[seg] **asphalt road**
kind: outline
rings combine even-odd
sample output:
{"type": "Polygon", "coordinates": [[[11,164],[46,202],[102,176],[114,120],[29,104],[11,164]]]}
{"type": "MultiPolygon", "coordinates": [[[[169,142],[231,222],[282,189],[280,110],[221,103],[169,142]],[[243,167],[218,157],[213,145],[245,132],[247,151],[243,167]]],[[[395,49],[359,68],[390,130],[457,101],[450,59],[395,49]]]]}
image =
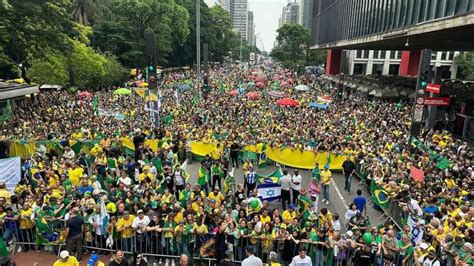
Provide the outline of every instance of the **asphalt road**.
{"type": "MultiPolygon", "coordinates": [[[[358,183],[358,179],[354,178],[352,179],[351,190],[350,194],[344,190],[344,177],[341,173],[333,172],[333,179],[329,194],[330,198],[329,206],[321,202],[322,198],[320,194],[318,208],[326,207],[332,213],[338,213],[340,218],[342,229],[344,228],[345,221],[344,216],[349,206],[353,201],[356,196],[357,189],[362,189],[364,195],[367,199],[371,196],[367,192],[367,190],[362,188],[358,183]]],[[[189,182],[194,185],[197,181],[197,175],[200,163],[196,161],[190,164],[186,163],[185,169],[190,175],[189,182]]],[[[368,206],[367,211],[371,224],[376,225],[382,221],[379,218],[382,213],[374,209],[370,206],[368,206]]],[[[311,170],[301,170],[300,168],[299,173],[303,176],[302,188],[308,187],[311,177],[311,170]]],[[[240,183],[244,184],[244,175],[240,164],[239,168],[234,169],[234,175],[237,184],[240,183]]],[[[278,168],[275,166],[269,166],[263,169],[258,169],[257,173],[265,175],[273,173],[278,168]]],[[[281,208],[281,202],[275,201],[270,203],[270,207],[274,208],[279,207],[281,208]]],[[[287,168],[292,175],[294,170],[293,168],[287,168]]],[[[232,167],[228,169],[231,171],[232,167]]]]}

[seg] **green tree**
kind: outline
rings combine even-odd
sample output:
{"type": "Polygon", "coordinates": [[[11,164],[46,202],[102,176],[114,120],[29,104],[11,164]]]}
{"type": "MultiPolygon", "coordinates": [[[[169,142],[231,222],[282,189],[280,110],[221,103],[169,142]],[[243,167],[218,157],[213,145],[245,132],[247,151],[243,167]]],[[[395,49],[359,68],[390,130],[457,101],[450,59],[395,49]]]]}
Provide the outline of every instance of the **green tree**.
{"type": "Polygon", "coordinates": [[[90,20],[93,16],[96,8],[95,3],[93,0],[75,0],[73,13],[73,17],[76,22],[83,25],[90,25],[90,20]]]}
{"type": "Polygon", "coordinates": [[[30,60],[42,57],[52,51],[66,51],[70,50],[70,42],[72,38],[78,37],[78,31],[70,17],[67,11],[70,7],[70,0],[22,0],[20,1],[9,1],[9,8],[2,10],[0,17],[0,29],[2,37],[0,39],[0,57],[3,63],[14,69],[18,69],[22,78],[27,82],[31,82],[27,74],[27,70],[30,65],[30,60]]]}
{"type": "Polygon", "coordinates": [[[66,56],[58,52],[46,56],[38,60],[32,61],[32,66],[30,70],[30,74],[34,82],[41,84],[53,84],[66,85],[69,81],[69,71],[72,71],[75,83],[79,88],[84,88],[88,89],[106,87],[114,85],[118,85],[125,80],[127,76],[127,72],[118,62],[115,57],[105,55],[98,53],[84,43],[74,41],[72,44],[72,51],[66,56]]]}
{"type": "Polygon", "coordinates": [[[460,54],[455,58],[455,61],[459,66],[463,75],[465,76],[465,79],[474,79],[474,52],[464,52],[460,54]]]}
{"type": "Polygon", "coordinates": [[[298,67],[302,67],[306,64],[307,58],[307,54],[310,37],[309,29],[301,25],[297,24],[285,24],[277,30],[277,41],[278,45],[271,51],[270,56],[281,63],[283,67],[284,67],[296,70],[298,67]]]}

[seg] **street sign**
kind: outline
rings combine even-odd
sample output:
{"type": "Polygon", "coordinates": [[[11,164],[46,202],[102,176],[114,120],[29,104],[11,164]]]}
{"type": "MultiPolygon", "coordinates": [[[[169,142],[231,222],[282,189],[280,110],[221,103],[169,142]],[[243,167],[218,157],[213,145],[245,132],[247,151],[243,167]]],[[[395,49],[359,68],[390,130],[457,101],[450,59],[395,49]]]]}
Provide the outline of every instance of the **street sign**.
{"type": "Polygon", "coordinates": [[[427,92],[430,92],[438,94],[440,93],[440,89],[441,85],[439,84],[429,84],[431,83],[427,84],[426,89],[427,92]]]}
{"type": "Polygon", "coordinates": [[[415,105],[415,109],[413,118],[414,122],[422,122],[424,107],[423,105],[417,105],[419,104],[415,105]]]}
{"type": "Polygon", "coordinates": [[[451,102],[451,98],[449,97],[426,97],[425,99],[424,97],[424,101],[423,105],[434,106],[449,106],[451,102]]]}

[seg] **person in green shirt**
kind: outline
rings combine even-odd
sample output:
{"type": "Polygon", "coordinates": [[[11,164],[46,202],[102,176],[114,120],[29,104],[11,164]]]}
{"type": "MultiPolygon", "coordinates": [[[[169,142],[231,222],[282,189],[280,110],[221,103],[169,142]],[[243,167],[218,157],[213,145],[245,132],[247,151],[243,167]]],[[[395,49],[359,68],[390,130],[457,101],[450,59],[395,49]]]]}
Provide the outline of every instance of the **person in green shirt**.
{"type": "Polygon", "coordinates": [[[399,257],[398,261],[402,261],[402,265],[409,265],[408,263],[412,260],[414,251],[414,248],[411,242],[409,235],[405,234],[403,234],[399,243],[399,247],[400,251],[399,253],[400,257],[399,257]]]}

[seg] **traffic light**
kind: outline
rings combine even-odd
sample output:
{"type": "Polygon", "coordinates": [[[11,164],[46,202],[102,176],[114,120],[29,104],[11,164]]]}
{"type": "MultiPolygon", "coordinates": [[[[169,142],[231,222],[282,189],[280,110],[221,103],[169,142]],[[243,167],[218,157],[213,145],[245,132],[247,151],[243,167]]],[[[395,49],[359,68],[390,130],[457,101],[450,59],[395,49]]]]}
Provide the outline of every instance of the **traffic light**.
{"type": "Polygon", "coordinates": [[[156,71],[155,60],[153,56],[149,56],[148,59],[148,74],[150,78],[150,76],[154,76],[156,75],[156,71]]]}
{"type": "Polygon", "coordinates": [[[419,78],[421,89],[426,89],[427,83],[428,85],[429,77],[429,70],[423,70],[420,74],[420,78],[419,78]]]}

